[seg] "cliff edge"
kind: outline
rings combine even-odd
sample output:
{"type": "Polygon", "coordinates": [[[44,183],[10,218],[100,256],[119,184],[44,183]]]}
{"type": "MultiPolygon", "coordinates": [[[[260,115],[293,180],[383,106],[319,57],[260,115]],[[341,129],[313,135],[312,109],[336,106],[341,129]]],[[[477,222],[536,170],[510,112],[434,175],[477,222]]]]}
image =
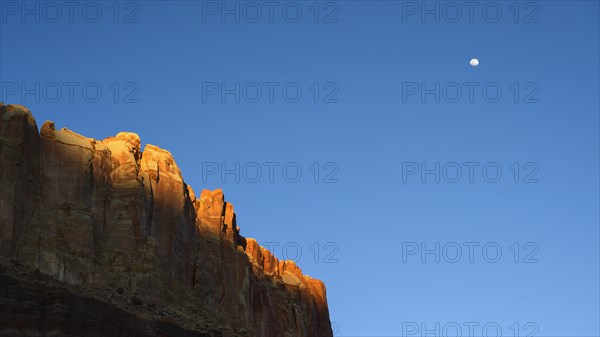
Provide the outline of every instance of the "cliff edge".
{"type": "Polygon", "coordinates": [[[57,130],[52,122],[46,122],[39,131],[32,114],[24,106],[0,104],[0,336],[100,336],[303,337],[332,337],[324,283],[306,276],[292,261],[280,261],[254,240],[241,236],[233,205],[225,201],[222,190],[202,190],[199,196],[184,181],[172,155],[167,151],[150,144],[141,149],[140,137],[133,133],[124,133],[102,140],[88,138],[66,129],[57,130]]]}

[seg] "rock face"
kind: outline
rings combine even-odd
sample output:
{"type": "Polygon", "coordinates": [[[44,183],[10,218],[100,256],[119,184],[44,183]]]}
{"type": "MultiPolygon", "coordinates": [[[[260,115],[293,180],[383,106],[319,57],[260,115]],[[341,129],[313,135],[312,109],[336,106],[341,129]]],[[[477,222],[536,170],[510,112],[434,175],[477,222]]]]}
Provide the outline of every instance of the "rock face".
{"type": "Polygon", "coordinates": [[[280,261],[255,241],[241,236],[232,204],[226,202],[221,190],[203,190],[199,196],[185,183],[171,153],[150,144],[141,150],[139,137],[132,133],[122,133],[100,141],[84,137],[66,129],[56,130],[53,123],[46,122],[39,132],[32,114],[24,107],[0,104],[0,272],[0,335],[49,335],[82,336],[84,331],[86,336],[170,336],[331,337],[332,333],[324,283],[306,276],[292,261],[280,261]]]}

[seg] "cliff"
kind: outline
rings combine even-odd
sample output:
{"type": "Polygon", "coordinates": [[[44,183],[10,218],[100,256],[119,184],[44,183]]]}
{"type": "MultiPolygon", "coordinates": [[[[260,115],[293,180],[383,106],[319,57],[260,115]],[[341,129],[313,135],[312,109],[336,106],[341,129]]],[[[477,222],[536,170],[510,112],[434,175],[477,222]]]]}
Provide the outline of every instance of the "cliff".
{"type": "Polygon", "coordinates": [[[46,121],[39,132],[32,114],[23,106],[0,104],[0,336],[47,336],[170,336],[331,337],[332,333],[324,283],[306,276],[292,261],[280,261],[254,240],[241,237],[233,205],[225,201],[221,190],[203,190],[199,196],[184,181],[172,155],[167,151],[148,144],[142,151],[139,137],[133,133],[121,133],[103,140],[90,139],[66,129],[56,130],[53,123],[46,121]]]}

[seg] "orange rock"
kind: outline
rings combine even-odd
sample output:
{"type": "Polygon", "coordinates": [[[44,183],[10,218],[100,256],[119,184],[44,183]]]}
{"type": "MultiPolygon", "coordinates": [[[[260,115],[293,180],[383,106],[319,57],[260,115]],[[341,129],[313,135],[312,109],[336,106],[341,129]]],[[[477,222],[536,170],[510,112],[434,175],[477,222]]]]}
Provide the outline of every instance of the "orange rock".
{"type": "MultiPolygon", "coordinates": [[[[233,205],[225,201],[222,190],[202,190],[199,197],[185,182],[171,152],[149,144],[141,152],[140,137],[133,133],[122,133],[100,141],[85,137],[66,129],[56,130],[52,122],[45,122],[39,133],[34,118],[25,107],[0,104],[0,159],[3,165],[0,174],[0,261],[11,258],[28,267],[36,268],[73,296],[71,284],[103,301],[101,305],[90,300],[90,313],[121,317],[124,310],[138,326],[130,326],[130,335],[146,335],[145,327],[163,324],[155,321],[163,319],[199,336],[332,337],[324,283],[301,274],[302,270],[292,261],[280,261],[253,239],[246,239],[240,233],[233,205]],[[120,289],[137,303],[147,303],[133,308],[113,305],[115,290],[120,289]]],[[[30,303],[58,285],[41,287],[39,296],[28,296],[29,314],[7,322],[9,330],[43,333],[39,313],[43,304],[30,303]]],[[[91,334],[113,335],[124,327],[93,325],[91,334]]],[[[87,312],[68,312],[77,309],[66,303],[66,312],[55,312],[52,316],[85,317],[87,312]]],[[[6,295],[0,291],[0,309],[18,305],[6,295]]],[[[59,324],[53,333],[68,334],[59,324]]]]}

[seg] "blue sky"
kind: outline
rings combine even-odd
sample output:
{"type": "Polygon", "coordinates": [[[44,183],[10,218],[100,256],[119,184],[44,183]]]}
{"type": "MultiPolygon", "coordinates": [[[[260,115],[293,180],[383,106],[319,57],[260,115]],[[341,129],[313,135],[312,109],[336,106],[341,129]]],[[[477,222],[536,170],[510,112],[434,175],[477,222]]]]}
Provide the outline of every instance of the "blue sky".
{"type": "Polygon", "coordinates": [[[144,142],[171,150],[187,181],[195,190],[222,187],[228,200],[235,205],[242,234],[273,245],[277,257],[295,258],[298,248],[303,252],[297,263],[309,274],[326,282],[331,314],[338,336],[422,336],[424,329],[435,329],[429,336],[456,335],[456,324],[467,337],[471,325],[475,335],[495,335],[498,326],[504,336],[599,336],[599,64],[599,6],[597,1],[473,2],[471,9],[462,2],[345,1],[331,2],[203,2],[199,1],[77,2],[72,10],[63,2],[1,1],[0,24],[0,101],[27,105],[41,124],[48,119],[90,137],[105,138],[123,130],[137,132],[144,142]],[[468,64],[474,56],[481,62],[475,69],[468,64]],[[439,242],[439,253],[422,254],[424,249],[435,249],[439,242]],[[457,245],[463,254],[453,263],[457,245]]]}

